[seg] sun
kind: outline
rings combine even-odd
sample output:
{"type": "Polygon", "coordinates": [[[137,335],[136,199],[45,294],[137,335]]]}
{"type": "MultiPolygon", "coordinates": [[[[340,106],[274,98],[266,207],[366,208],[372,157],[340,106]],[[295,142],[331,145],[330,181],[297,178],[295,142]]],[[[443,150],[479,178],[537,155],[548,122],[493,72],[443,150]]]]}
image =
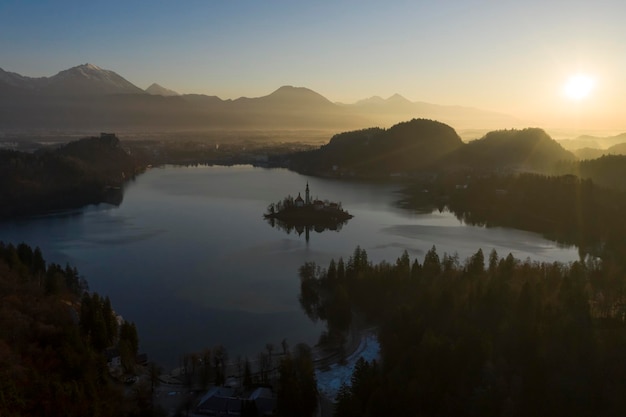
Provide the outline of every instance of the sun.
{"type": "Polygon", "coordinates": [[[563,90],[566,97],[573,100],[578,101],[582,100],[586,98],[590,95],[594,88],[595,84],[595,80],[592,76],[585,74],[577,74],[568,78],[564,86],[563,90]]]}

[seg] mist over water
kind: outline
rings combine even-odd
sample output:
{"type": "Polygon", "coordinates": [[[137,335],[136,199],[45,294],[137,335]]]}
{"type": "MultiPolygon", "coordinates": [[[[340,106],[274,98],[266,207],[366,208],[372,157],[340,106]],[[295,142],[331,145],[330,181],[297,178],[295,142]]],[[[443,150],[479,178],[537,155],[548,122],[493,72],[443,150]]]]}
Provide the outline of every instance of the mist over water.
{"type": "Polygon", "coordinates": [[[330,180],[304,176],[282,169],[264,169],[247,166],[229,167],[168,167],[151,169],[127,186],[122,205],[90,207],[70,214],[41,217],[0,224],[0,240],[39,246],[47,260],[63,264],[70,262],[88,280],[91,290],[110,297],[117,312],[137,324],[142,351],[166,367],[177,366],[181,354],[224,343],[233,358],[240,354],[253,357],[269,343],[278,345],[285,337],[291,346],[299,342],[314,344],[323,328],[310,322],[301,311],[298,301],[299,284],[298,269],[304,262],[313,261],[325,267],[332,258],[349,257],[357,245],[367,250],[370,260],[394,262],[405,249],[421,262],[426,251],[436,245],[439,254],[457,252],[461,261],[482,248],[486,255],[495,248],[501,257],[510,253],[521,259],[528,257],[540,261],[572,261],[579,258],[576,248],[563,248],[535,234],[500,228],[488,229],[464,225],[450,213],[414,214],[393,204],[400,198],[397,186],[330,180]],[[269,204],[303,192],[308,181],[313,198],[339,201],[354,217],[339,231],[311,232],[309,243],[303,236],[273,228],[261,217],[269,204]]]}

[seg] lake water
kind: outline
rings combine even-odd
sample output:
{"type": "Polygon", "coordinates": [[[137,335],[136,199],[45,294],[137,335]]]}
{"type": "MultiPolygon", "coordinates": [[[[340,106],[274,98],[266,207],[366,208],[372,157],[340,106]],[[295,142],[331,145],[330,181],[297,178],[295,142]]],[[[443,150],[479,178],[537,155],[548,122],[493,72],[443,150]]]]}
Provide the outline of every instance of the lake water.
{"type": "Polygon", "coordinates": [[[323,328],[310,322],[301,311],[298,302],[299,282],[298,269],[305,261],[313,261],[325,267],[332,258],[349,257],[357,245],[367,250],[370,260],[394,262],[405,248],[412,257],[422,261],[425,252],[435,244],[439,254],[457,252],[462,261],[482,247],[486,256],[494,247],[502,257],[510,253],[519,258],[529,257],[541,261],[573,261],[579,258],[576,248],[562,248],[536,234],[501,228],[488,229],[464,225],[449,213],[418,214],[396,207],[398,187],[306,177],[283,169],[265,169],[248,166],[228,167],[167,167],[151,169],[127,186],[122,204],[118,207],[102,205],[68,213],[0,224],[0,241],[40,246],[47,261],[74,265],[88,281],[91,290],[110,297],[117,312],[138,326],[142,352],[166,367],[178,366],[181,353],[224,344],[232,358],[240,354],[254,357],[270,342],[278,348],[285,337],[291,347],[299,342],[314,344],[323,328]],[[308,244],[303,236],[273,228],[261,217],[268,204],[304,192],[307,180],[313,197],[340,202],[354,217],[339,231],[312,232],[308,244]]]}

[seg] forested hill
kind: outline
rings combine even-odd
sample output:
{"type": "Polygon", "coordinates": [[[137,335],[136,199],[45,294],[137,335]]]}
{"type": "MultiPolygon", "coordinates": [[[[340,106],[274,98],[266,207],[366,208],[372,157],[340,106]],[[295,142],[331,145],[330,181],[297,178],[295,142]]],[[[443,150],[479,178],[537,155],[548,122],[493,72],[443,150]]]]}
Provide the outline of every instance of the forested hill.
{"type": "Polygon", "coordinates": [[[136,399],[125,398],[122,385],[113,383],[108,372],[104,350],[108,346],[117,345],[130,364],[134,363],[138,342],[135,324],[124,322],[119,327],[109,299],[85,292],[85,283],[75,268],[46,263],[39,248],[34,250],[25,244],[15,246],[0,242],[0,416],[147,416],[149,402],[139,403],[139,394],[136,399]]]}
{"type": "Polygon", "coordinates": [[[506,170],[552,172],[559,161],[575,161],[575,156],[564,149],[542,129],[534,128],[519,130],[503,130],[490,132],[482,138],[465,144],[452,127],[436,121],[424,119],[415,119],[396,125],[388,129],[373,128],[343,133],[334,136],[329,143],[318,150],[301,153],[293,156],[291,162],[292,169],[311,174],[336,176],[375,177],[383,177],[447,171],[491,171],[506,170]]]}
{"type": "Polygon", "coordinates": [[[53,150],[46,150],[34,153],[27,153],[8,150],[0,150],[0,199],[3,203],[0,209],[0,218],[21,215],[40,214],[48,211],[77,208],[85,205],[103,202],[120,203],[122,197],[120,187],[142,169],[142,165],[121,148],[119,139],[114,134],[101,134],[101,136],[82,139],[53,150]]]}
{"type": "Polygon", "coordinates": [[[292,160],[293,166],[296,170],[317,174],[355,174],[359,176],[378,176],[398,172],[413,172],[431,168],[445,155],[463,146],[463,142],[453,128],[440,122],[424,119],[414,119],[410,121],[397,124],[388,129],[373,128],[336,134],[328,144],[318,150],[301,153],[293,156],[292,160]]]}
{"type": "Polygon", "coordinates": [[[454,166],[467,167],[476,170],[486,170],[490,171],[506,169],[508,168],[529,171],[552,171],[560,161],[572,161],[577,158],[570,152],[566,150],[543,130],[538,128],[528,128],[520,130],[502,130],[490,132],[480,139],[472,141],[460,148],[443,161],[444,166],[454,166]]]}

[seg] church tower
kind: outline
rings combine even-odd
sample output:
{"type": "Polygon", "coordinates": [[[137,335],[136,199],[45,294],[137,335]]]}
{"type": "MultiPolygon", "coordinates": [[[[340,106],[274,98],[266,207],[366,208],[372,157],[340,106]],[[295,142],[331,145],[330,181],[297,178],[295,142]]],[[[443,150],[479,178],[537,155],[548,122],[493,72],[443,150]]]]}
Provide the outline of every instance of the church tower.
{"type": "Polygon", "coordinates": [[[309,205],[311,204],[309,188],[308,182],[307,180],[305,195],[305,205],[309,205]]]}

